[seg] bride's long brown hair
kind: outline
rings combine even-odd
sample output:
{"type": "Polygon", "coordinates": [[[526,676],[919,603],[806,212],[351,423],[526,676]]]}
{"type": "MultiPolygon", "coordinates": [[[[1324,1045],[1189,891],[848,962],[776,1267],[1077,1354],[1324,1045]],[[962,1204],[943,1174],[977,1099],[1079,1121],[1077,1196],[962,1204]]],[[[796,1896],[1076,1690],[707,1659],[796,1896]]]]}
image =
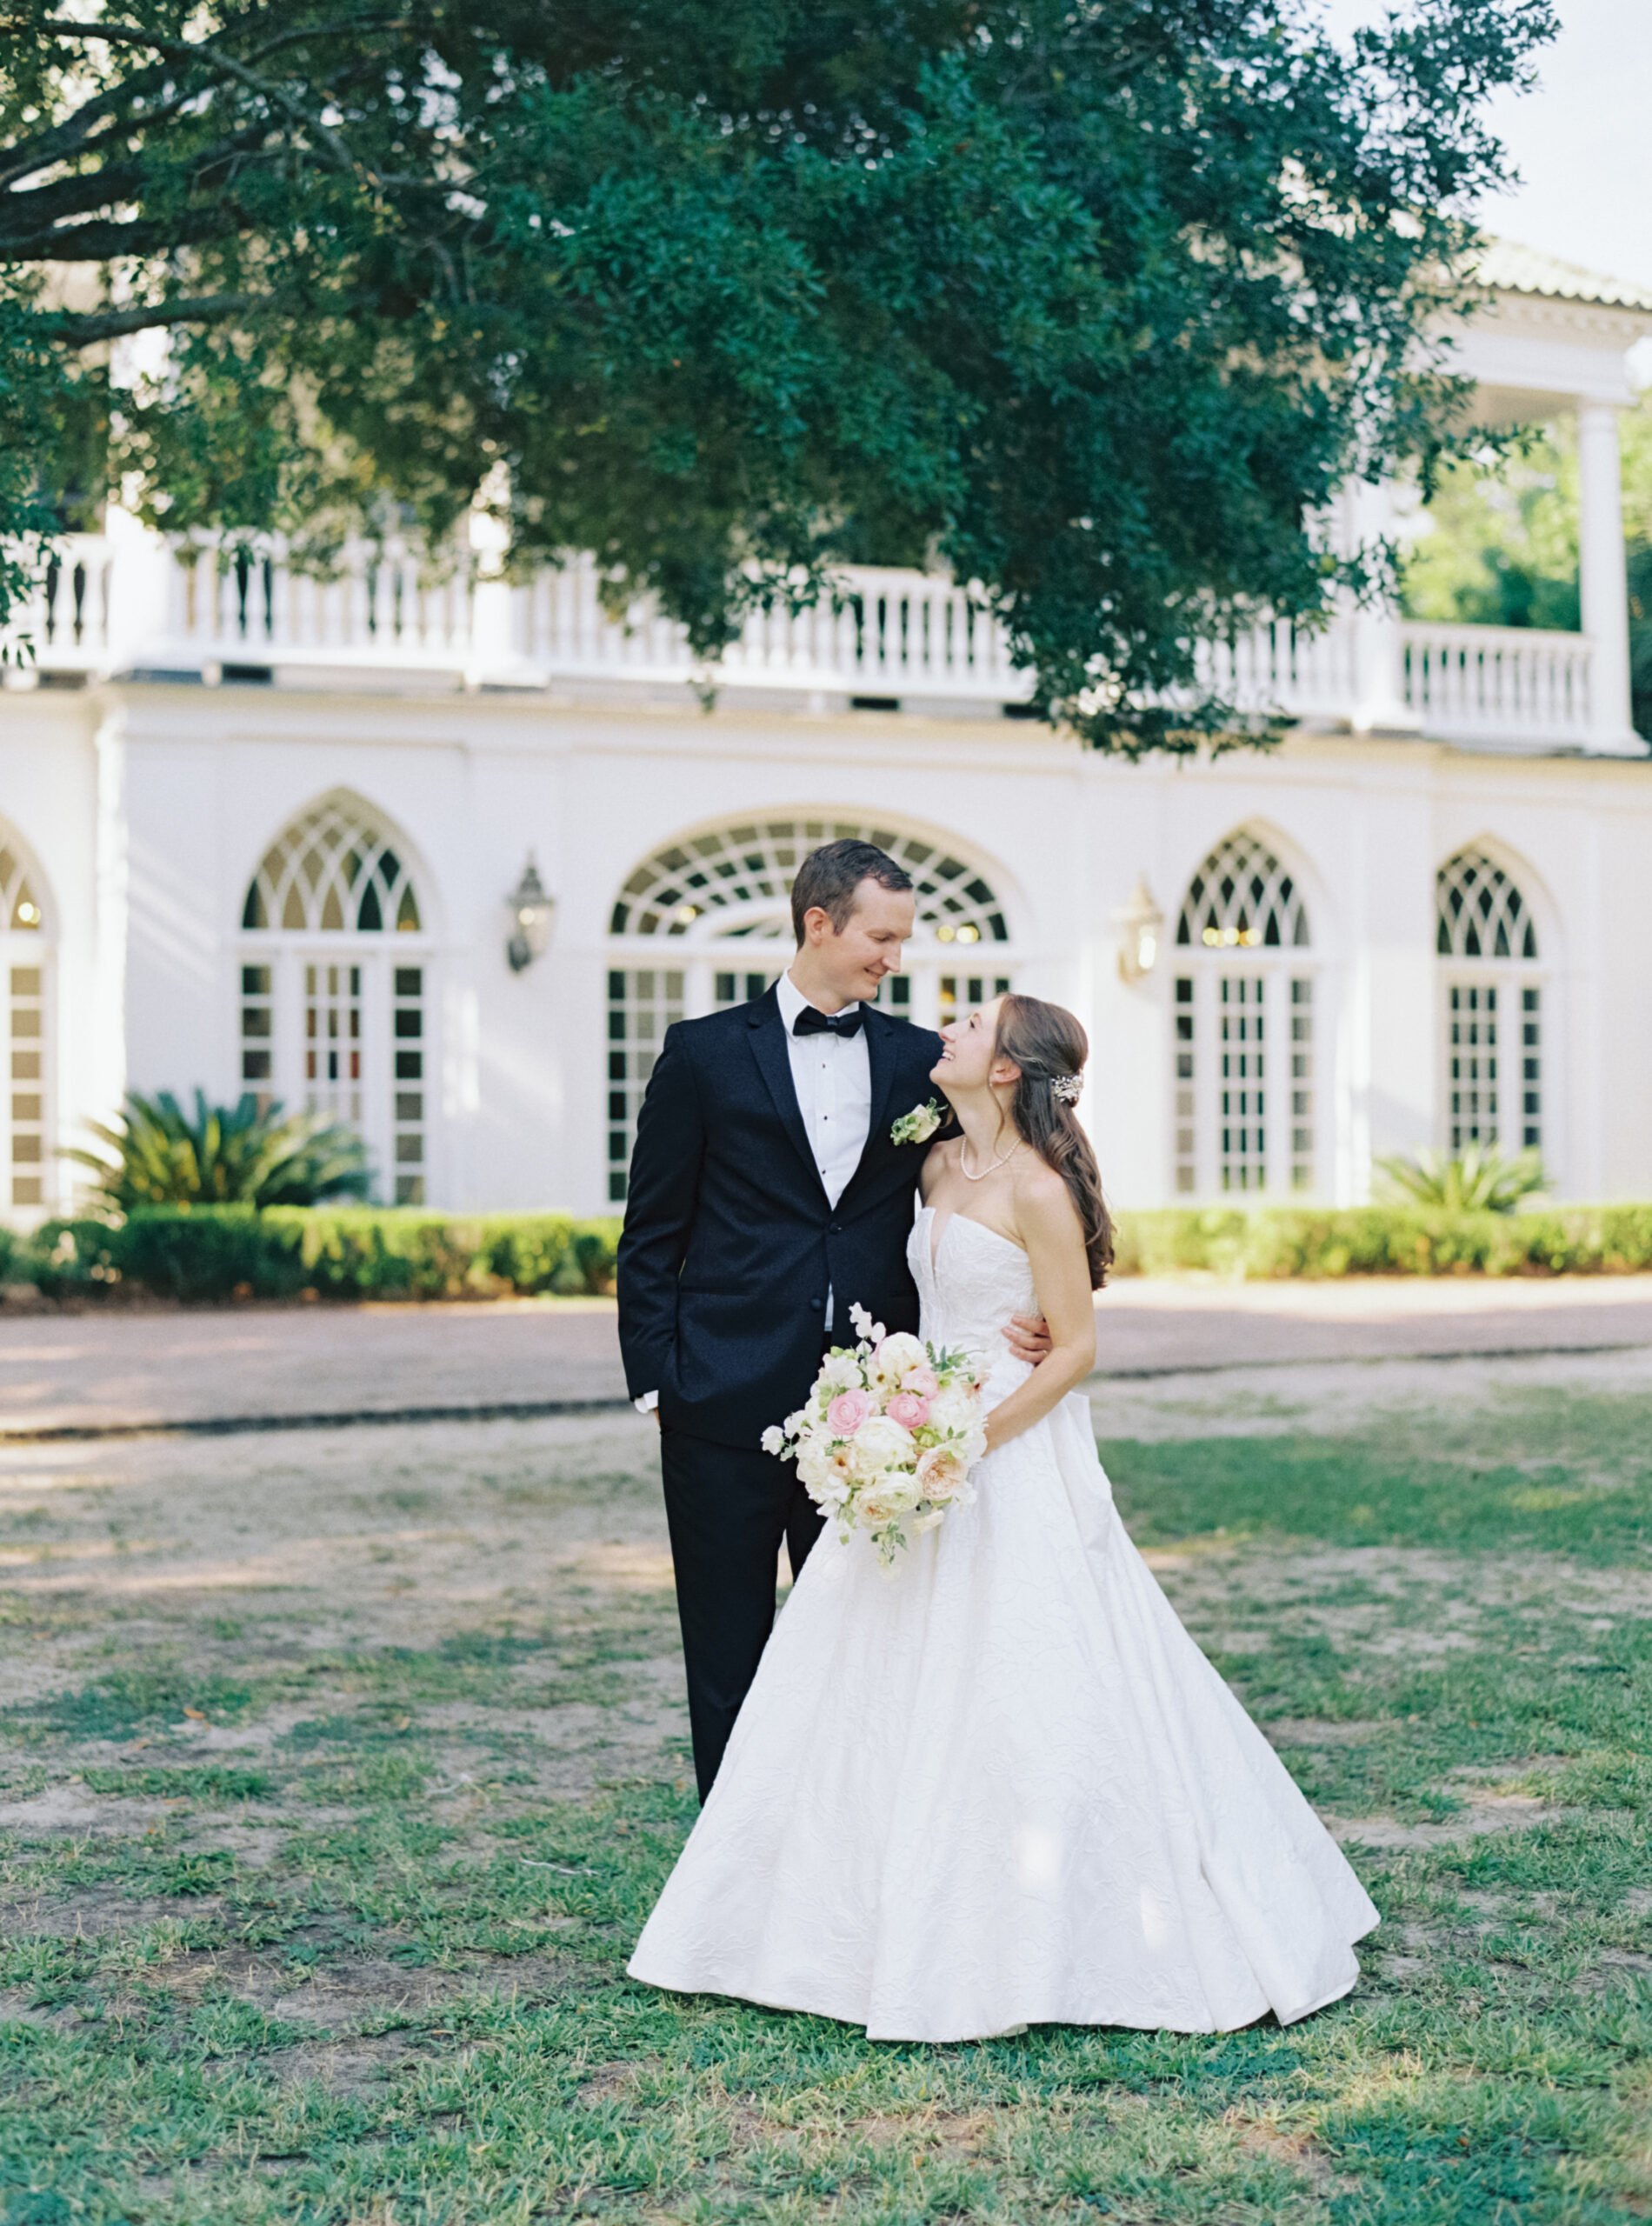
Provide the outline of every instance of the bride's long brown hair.
{"type": "Polygon", "coordinates": [[[1102,1288],[1114,1258],[1114,1231],[1093,1150],[1071,1104],[1054,1090],[1057,1081],[1080,1078],[1088,1058],[1088,1039],[1078,1020],[1067,1010],[1030,996],[1006,993],[999,1008],[994,1058],[1011,1062],[1021,1070],[1009,1113],[1021,1136],[1066,1183],[1081,1221],[1093,1289],[1102,1288]]]}

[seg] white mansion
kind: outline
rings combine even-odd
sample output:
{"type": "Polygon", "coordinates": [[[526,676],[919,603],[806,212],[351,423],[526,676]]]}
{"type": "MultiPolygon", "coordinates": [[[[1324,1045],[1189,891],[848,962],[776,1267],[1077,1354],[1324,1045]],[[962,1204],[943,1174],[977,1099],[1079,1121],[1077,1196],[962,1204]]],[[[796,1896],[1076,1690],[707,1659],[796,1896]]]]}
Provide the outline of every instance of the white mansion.
{"type": "MultiPolygon", "coordinates": [[[[366,1133],[383,1199],[453,1208],[607,1209],[622,1198],[636,1105],[668,1022],[757,994],[787,956],[786,893],[796,861],[817,839],[863,832],[901,856],[918,885],[920,925],[895,1009],[931,1023],[1009,983],[1073,1006],[1094,1045],[1086,1111],[1112,1194],[1124,1206],[1251,1196],[1361,1201],[1376,1155],[1487,1138],[1538,1145],[1562,1196],[1652,1196],[1652,760],[1631,730],[1616,430],[1629,348],[1652,330],[1652,300],[1515,250],[1498,249],[1483,272],[1492,303],[1459,343],[1487,417],[1577,415],[1581,450],[1582,633],[1420,626],[1356,612],[1311,640],[1272,628],[1222,655],[1230,688],[1297,721],[1281,750],[1193,763],[1115,763],[1024,717],[1026,685],[963,592],[917,573],[857,573],[834,609],[754,624],[718,673],[716,709],[702,712],[679,633],[642,608],[622,627],[603,616],[589,569],[425,590],[410,559],[364,556],[331,584],[292,576],[279,561],[167,548],[119,514],[66,550],[36,614],[37,667],[10,670],[0,704],[1,1212],[24,1222],[71,1203],[75,1177],[57,1152],[131,1087],[329,1105],[366,1133]]],[[[1381,524],[1363,498],[1350,525],[1381,524]]]]}

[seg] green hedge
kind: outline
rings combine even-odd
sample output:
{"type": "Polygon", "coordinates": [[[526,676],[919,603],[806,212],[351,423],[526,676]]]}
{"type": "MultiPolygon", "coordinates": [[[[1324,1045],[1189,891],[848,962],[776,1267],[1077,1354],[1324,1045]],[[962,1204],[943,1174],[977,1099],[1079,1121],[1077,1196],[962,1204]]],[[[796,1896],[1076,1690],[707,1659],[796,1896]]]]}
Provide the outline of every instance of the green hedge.
{"type": "Polygon", "coordinates": [[[1201,1270],[1241,1279],[1324,1278],[1361,1275],[1438,1275],[1538,1276],[1652,1271],[1652,1204],[1602,1205],[1512,1213],[1457,1213],[1420,1206],[1387,1205],[1342,1210],[1274,1208],[1165,1210],[1125,1214],[1120,1223],[1117,1273],[1156,1275],[1201,1270]]]}
{"type": "MultiPolygon", "coordinates": [[[[414,1209],[225,1208],[145,1212],[115,1228],[90,1218],[48,1222],[29,1240],[0,1229],[0,1280],[32,1281],[50,1297],[100,1294],[123,1285],[187,1301],[291,1297],[305,1292],[343,1300],[597,1294],[611,1290],[619,1219],[578,1220],[552,1214],[449,1215],[414,1209]]],[[[1129,1213],[1120,1218],[1117,1271],[1122,1276],[1205,1270],[1232,1278],[1314,1278],[1362,1275],[1512,1275],[1605,1274],[1652,1270],[1652,1205],[1634,1204],[1496,1215],[1396,1206],[1344,1210],[1197,1210],[1129,1213]]]]}
{"type": "Polygon", "coordinates": [[[463,1216],[414,1209],[223,1207],[145,1212],[116,1227],[88,1218],[48,1222],[11,1265],[12,1276],[33,1280],[50,1297],[100,1293],[123,1283],[183,1300],[213,1301],[236,1296],[418,1299],[603,1293],[611,1289],[620,1222],[527,1213],[463,1216]]]}

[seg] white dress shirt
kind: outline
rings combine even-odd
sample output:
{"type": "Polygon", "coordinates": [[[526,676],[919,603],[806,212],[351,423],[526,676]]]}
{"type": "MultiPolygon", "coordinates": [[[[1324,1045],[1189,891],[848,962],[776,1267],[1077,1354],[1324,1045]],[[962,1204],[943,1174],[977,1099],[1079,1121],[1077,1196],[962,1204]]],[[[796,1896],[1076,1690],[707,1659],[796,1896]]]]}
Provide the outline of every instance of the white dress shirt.
{"type": "MultiPolygon", "coordinates": [[[[788,970],[780,976],[776,988],[797,1104],[829,1207],[836,1207],[859,1163],[868,1139],[871,1110],[869,1061],[864,1027],[847,1037],[826,1030],[800,1037],[793,1032],[796,1018],[810,1003],[795,985],[788,970]]],[[[651,1412],[658,1405],[656,1390],[641,1395],[634,1403],[640,1412],[651,1412]]],[[[833,1327],[833,1294],[828,1290],[823,1322],[826,1331],[833,1327]]]]}
{"type": "Polygon", "coordinates": [[[795,1022],[809,1003],[786,972],[776,982],[776,993],[798,1106],[829,1205],[835,1207],[857,1167],[866,1144],[870,1118],[870,1074],[864,1026],[848,1037],[824,1031],[801,1037],[793,1032],[795,1022]]]}

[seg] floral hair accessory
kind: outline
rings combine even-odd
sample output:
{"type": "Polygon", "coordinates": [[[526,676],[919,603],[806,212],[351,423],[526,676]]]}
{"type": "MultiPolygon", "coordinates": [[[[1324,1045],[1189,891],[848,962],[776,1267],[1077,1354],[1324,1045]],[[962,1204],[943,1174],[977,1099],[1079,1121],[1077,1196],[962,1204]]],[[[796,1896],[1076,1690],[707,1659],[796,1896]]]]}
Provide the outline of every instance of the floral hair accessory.
{"type": "Polygon", "coordinates": [[[1050,1076],[1051,1096],[1061,1104],[1070,1106],[1077,1103],[1082,1090],[1082,1076],[1078,1074],[1067,1074],[1050,1076]]]}

